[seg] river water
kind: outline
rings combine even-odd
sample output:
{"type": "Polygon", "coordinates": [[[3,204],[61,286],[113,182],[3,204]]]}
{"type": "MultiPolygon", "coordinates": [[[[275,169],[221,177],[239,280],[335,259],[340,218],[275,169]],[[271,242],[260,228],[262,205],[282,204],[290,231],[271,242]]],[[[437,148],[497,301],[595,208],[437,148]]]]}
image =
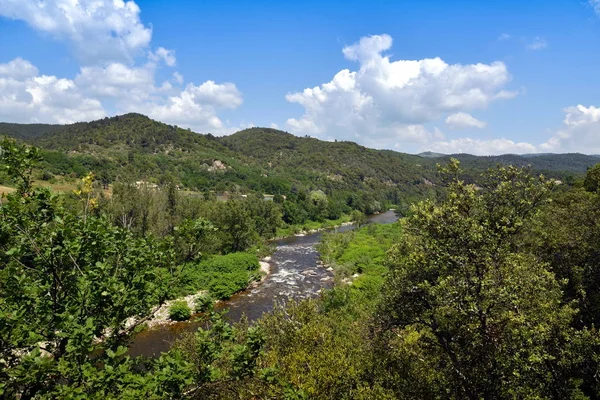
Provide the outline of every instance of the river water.
{"type": "MultiPolygon", "coordinates": [[[[271,269],[270,274],[260,285],[237,294],[227,301],[220,302],[215,309],[229,309],[226,318],[232,322],[238,321],[244,314],[251,322],[261,317],[263,313],[271,311],[276,303],[280,303],[290,299],[299,299],[317,296],[321,289],[331,287],[334,275],[319,263],[319,254],[316,249],[316,245],[321,241],[321,232],[308,235],[292,237],[278,240],[273,243],[277,246],[270,261],[271,269]]],[[[175,324],[156,327],[137,334],[131,344],[129,355],[134,356],[155,356],[169,349],[174,341],[184,332],[195,331],[200,324],[196,322],[181,322],[175,324]]],[[[369,223],[391,223],[396,221],[397,217],[393,211],[383,213],[369,217],[369,223]]],[[[338,232],[350,230],[355,226],[350,225],[336,228],[338,232]]]]}

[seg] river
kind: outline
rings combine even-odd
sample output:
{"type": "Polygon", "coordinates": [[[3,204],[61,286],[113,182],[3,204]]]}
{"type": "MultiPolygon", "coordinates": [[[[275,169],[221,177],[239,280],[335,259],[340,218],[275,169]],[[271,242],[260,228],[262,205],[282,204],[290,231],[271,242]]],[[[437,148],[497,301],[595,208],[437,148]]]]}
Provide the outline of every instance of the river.
{"type": "MultiPolygon", "coordinates": [[[[227,301],[218,303],[216,309],[229,309],[226,318],[232,322],[238,321],[244,313],[250,322],[261,317],[263,313],[271,311],[276,303],[284,302],[289,299],[299,299],[317,296],[321,289],[331,287],[333,280],[333,275],[320,264],[316,246],[321,240],[321,232],[312,234],[287,238],[274,241],[277,247],[270,260],[271,270],[270,274],[260,285],[237,294],[227,301]]],[[[155,356],[169,349],[172,344],[182,333],[196,330],[200,324],[196,322],[182,322],[153,328],[137,334],[131,344],[129,354],[133,356],[155,356]]],[[[391,223],[396,221],[397,217],[393,211],[388,211],[368,218],[368,223],[391,223]]],[[[347,225],[335,229],[340,232],[354,229],[353,225],[347,225]]]]}

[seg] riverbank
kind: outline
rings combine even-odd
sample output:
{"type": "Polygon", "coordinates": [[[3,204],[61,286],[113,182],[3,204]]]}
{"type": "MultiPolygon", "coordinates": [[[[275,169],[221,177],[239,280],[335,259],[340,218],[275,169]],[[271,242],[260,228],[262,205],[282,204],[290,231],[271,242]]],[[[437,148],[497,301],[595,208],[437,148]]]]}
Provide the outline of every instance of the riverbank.
{"type": "MultiPolygon", "coordinates": [[[[169,308],[176,302],[185,302],[191,310],[195,310],[196,306],[195,302],[197,297],[208,294],[208,290],[202,290],[195,293],[169,300],[159,306],[156,306],[153,310],[150,317],[142,324],[147,329],[151,329],[160,326],[178,324],[182,322],[169,319],[169,308]]],[[[248,286],[240,291],[241,292],[255,288],[264,282],[270,274],[272,269],[271,262],[271,256],[267,256],[259,260],[259,270],[261,274],[261,279],[257,281],[253,281],[248,284],[248,286]]],[[[133,318],[129,318],[125,324],[125,329],[128,329],[140,322],[133,318]]],[[[216,305],[227,300],[215,300],[215,305],[216,305]]]]}
{"type": "Polygon", "coordinates": [[[322,222],[308,221],[304,224],[290,225],[284,228],[278,228],[276,234],[275,238],[271,239],[272,241],[284,239],[292,237],[299,237],[343,226],[352,225],[351,216],[346,214],[335,220],[326,220],[322,222]]]}

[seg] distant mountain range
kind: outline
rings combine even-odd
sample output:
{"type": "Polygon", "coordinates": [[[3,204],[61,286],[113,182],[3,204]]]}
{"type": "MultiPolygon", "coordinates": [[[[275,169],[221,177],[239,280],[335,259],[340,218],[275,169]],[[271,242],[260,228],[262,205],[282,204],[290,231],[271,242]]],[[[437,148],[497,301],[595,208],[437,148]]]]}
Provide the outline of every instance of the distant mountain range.
{"type": "MultiPolygon", "coordinates": [[[[554,153],[529,153],[527,154],[508,154],[497,156],[480,156],[483,157],[503,157],[514,156],[526,158],[543,157],[554,157],[563,155],[568,154],[575,154],[579,155],[592,157],[596,158],[600,158],[600,155],[586,155],[579,153],[564,153],[560,154],[554,153]]],[[[473,156],[465,153],[459,154],[446,154],[427,151],[417,154],[419,157],[430,158],[456,157],[466,156],[473,156]]]]}
{"type": "Polygon", "coordinates": [[[44,157],[43,169],[53,175],[82,175],[91,170],[107,183],[119,179],[142,179],[152,181],[174,180],[187,188],[197,190],[248,190],[284,194],[290,191],[320,189],[330,192],[339,191],[350,193],[358,191],[371,193],[375,196],[423,196],[440,182],[436,170],[436,163],[444,164],[451,157],[459,158],[465,170],[465,178],[475,180],[478,173],[498,164],[530,165],[533,171],[560,178],[581,174],[589,167],[600,161],[600,157],[580,154],[544,154],[485,156],[475,156],[466,154],[448,155],[430,152],[413,155],[387,150],[369,149],[352,142],[327,142],[312,138],[295,136],[282,131],[266,128],[251,128],[223,137],[199,134],[184,129],[158,122],[139,114],[127,114],[91,122],[62,125],[0,123],[0,134],[12,137],[42,148],[44,157]]]}

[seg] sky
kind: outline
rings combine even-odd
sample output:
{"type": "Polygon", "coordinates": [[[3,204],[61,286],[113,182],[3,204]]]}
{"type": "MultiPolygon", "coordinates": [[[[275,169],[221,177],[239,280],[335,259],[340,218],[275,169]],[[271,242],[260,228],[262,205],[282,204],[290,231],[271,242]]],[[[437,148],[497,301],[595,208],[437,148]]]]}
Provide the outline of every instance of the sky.
{"type": "Polygon", "coordinates": [[[253,126],[272,127],[301,136],[307,135],[325,140],[350,140],[369,147],[412,153],[427,151],[484,155],[512,153],[600,153],[600,0],[406,1],[334,1],[78,0],[0,0],[0,121],[24,123],[68,123],[93,120],[136,111],[160,121],[202,133],[225,135],[253,126]]]}

